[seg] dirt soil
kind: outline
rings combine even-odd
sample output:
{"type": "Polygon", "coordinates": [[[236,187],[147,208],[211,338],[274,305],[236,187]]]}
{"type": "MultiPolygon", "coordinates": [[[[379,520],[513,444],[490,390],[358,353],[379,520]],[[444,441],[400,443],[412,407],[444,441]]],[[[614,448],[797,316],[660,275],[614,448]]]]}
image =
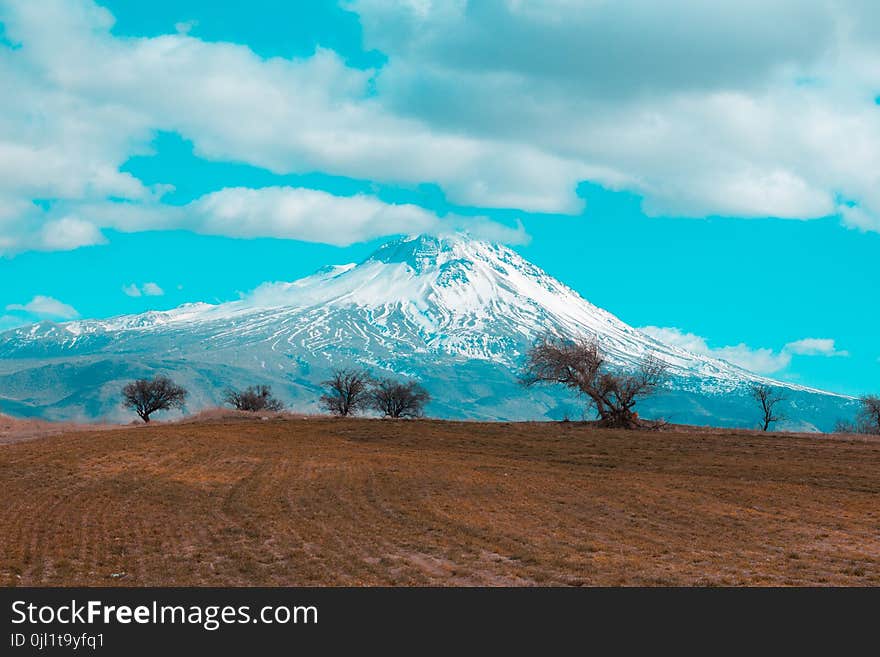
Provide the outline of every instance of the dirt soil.
{"type": "Polygon", "coordinates": [[[263,420],[238,417],[152,426],[70,432],[0,446],[0,585],[880,585],[880,440],[727,432],[630,432],[602,430],[571,423],[490,423],[270,418],[263,420]]]}
{"type": "Polygon", "coordinates": [[[28,440],[75,431],[91,430],[93,431],[123,428],[119,425],[109,424],[81,424],[70,422],[53,422],[36,419],[22,419],[0,414],[0,445],[28,440]]]}

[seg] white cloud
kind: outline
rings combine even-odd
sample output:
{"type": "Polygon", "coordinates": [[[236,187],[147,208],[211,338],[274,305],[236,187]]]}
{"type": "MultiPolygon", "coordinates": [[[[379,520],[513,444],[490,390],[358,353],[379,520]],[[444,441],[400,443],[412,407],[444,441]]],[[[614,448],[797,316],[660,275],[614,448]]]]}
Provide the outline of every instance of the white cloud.
{"type": "Polygon", "coordinates": [[[51,251],[62,250],[72,250],[80,247],[106,243],[106,239],[98,228],[93,223],[69,216],[57,220],[47,221],[43,226],[41,232],[41,245],[43,249],[51,251]]]}
{"type": "Polygon", "coordinates": [[[436,215],[416,206],[387,204],[370,196],[338,197],[322,191],[284,187],[271,187],[261,189],[229,188],[206,195],[189,205],[185,213],[198,232],[250,238],[272,236],[342,245],[346,245],[389,234],[429,231],[439,223],[436,215]]]}
{"type": "MultiPolygon", "coordinates": [[[[100,228],[125,225],[127,230],[160,229],[181,224],[179,210],[158,202],[169,185],[146,186],[118,169],[130,155],[148,151],[155,130],[174,130],[194,141],[199,156],[248,162],[278,173],[321,170],[364,178],[410,182],[445,181],[465,200],[495,195],[501,205],[539,197],[527,190],[543,179],[543,198],[552,200],[559,191],[571,192],[575,179],[554,159],[536,151],[526,159],[455,136],[434,135],[426,126],[385,113],[369,92],[371,72],[346,68],[338,56],[324,49],[304,60],[262,59],[244,46],[206,42],[180,34],[141,39],[118,39],[109,34],[112,16],[86,1],[34,4],[0,0],[0,14],[12,39],[21,41],[21,48],[0,51],[0,74],[9,71],[8,92],[17,102],[0,107],[0,253],[33,248],[60,249],[101,242],[100,228]],[[494,184],[492,161],[502,161],[504,185],[494,184]],[[47,210],[29,204],[31,198],[60,199],[47,210]],[[40,130],[30,129],[39,114],[40,130]],[[569,176],[567,183],[553,172],[569,176]]],[[[283,210],[265,219],[249,212],[253,227],[224,221],[235,196],[248,194],[241,188],[235,192],[223,190],[202,199],[203,229],[241,237],[247,234],[286,237],[290,231],[316,241],[342,241],[345,230],[361,220],[351,216],[338,228],[328,218],[309,229],[304,218],[290,218],[283,210]]],[[[402,223],[400,214],[379,212],[376,226],[359,232],[382,236],[382,225],[402,223]]],[[[419,211],[421,224],[428,222],[426,211],[419,211]]]]}
{"type": "MultiPolygon", "coordinates": [[[[380,71],[350,69],[334,52],[321,49],[305,59],[261,58],[245,46],[197,39],[180,24],[176,33],[146,38],[122,38],[112,35],[113,15],[89,0],[0,0],[0,19],[14,48],[0,47],[0,77],[12,102],[0,105],[0,253],[29,248],[60,249],[101,242],[100,229],[126,220],[106,217],[124,206],[101,207],[109,198],[126,200],[129,221],[137,213],[140,230],[181,223],[160,201],[166,186],[147,186],[119,168],[132,154],[147,153],[156,130],[174,131],[189,139],[200,157],[249,163],[279,173],[318,171],[395,184],[437,183],[454,204],[574,213],[582,207],[575,186],[581,179],[643,195],[647,211],[657,214],[809,218],[840,212],[848,224],[867,230],[880,230],[880,112],[872,100],[880,87],[880,42],[875,5],[857,0],[782,0],[772,3],[750,0],[727,5],[693,0],[605,2],[600,0],[487,0],[481,3],[356,1],[349,4],[362,15],[368,47],[379,47],[390,59],[380,71]],[[58,200],[48,211],[32,205],[32,199],[58,200]]],[[[280,228],[320,238],[304,221],[281,214],[243,228],[214,215],[204,226],[244,233],[280,228]]]]}
{"type": "Polygon", "coordinates": [[[735,364],[757,373],[766,374],[777,372],[787,368],[791,361],[791,355],[785,351],[777,353],[767,348],[752,348],[743,343],[737,345],[723,347],[716,349],[710,350],[708,354],[735,364]]]}
{"type": "Polygon", "coordinates": [[[805,338],[785,345],[785,349],[791,353],[799,355],[806,355],[810,356],[815,355],[832,357],[837,356],[844,357],[850,354],[844,350],[837,350],[833,339],[805,338]]]}
{"type": "Polygon", "coordinates": [[[365,179],[411,184],[437,182],[455,202],[543,209],[576,209],[581,204],[573,193],[580,166],[536,148],[488,139],[465,138],[388,111],[370,90],[374,72],[349,68],[331,51],[321,49],[306,59],[261,58],[245,46],[205,41],[180,33],[151,38],[117,38],[111,35],[112,15],[87,0],[39,3],[0,0],[7,35],[22,47],[0,51],[0,72],[9,71],[8,92],[18,98],[14,108],[0,109],[0,163],[0,177],[17,196],[93,201],[111,196],[138,202],[161,195],[161,187],[148,188],[118,168],[132,153],[147,152],[155,130],[175,131],[194,142],[197,155],[212,159],[247,162],[279,173],[325,171],[365,179]],[[28,129],[36,112],[40,114],[40,130],[28,129]]]}
{"type": "Polygon", "coordinates": [[[775,353],[770,349],[762,348],[754,349],[742,343],[737,345],[718,348],[710,348],[705,338],[692,333],[684,332],[677,328],[671,327],[662,327],[648,326],[638,329],[663,343],[679,347],[700,355],[723,359],[757,373],[768,374],[782,370],[791,363],[791,355],[784,351],[780,353],[775,353]]]}
{"type": "Polygon", "coordinates": [[[674,327],[645,326],[638,329],[663,343],[682,348],[697,354],[725,360],[754,372],[762,374],[771,374],[783,370],[790,365],[793,355],[804,356],[822,356],[826,357],[849,356],[848,351],[837,351],[834,339],[807,338],[788,343],[778,352],[768,348],[753,348],[743,343],[736,345],[716,348],[710,347],[706,339],[695,334],[686,332],[674,327]]]}
{"type": "Polygon", "coordinates": [[[865,231],[871,231],[880,232],[880,213],[876,214],[870,214],[866,212],[861,208],[857,206],[843,205],[840,210],[842,218],[845,224],[851,227],[865,231]]]}
{"type": "Polygon", "coordinates": [[[26,313],[42,319],[72,319],[78,317],[79,313],[71,306],[49,296],[37,295],[30,301],[25,304],[11,304],[6,306],[6,311],[18,311],[26,313]]]}
{"type": "Polygon", "coordinates": [[[133,283],[132,284],[123,286],[122,290],[124,294],[130,297],[141,297],[142,293],[140,289],[137,284],[133,283]]]}
{"type": "Polygon", "coordinates": [[[165,293],[163,289],[160,286],[153,282],[148,282],[143,285],[143,291],[144,295],[149,296],[163,296],[165,293]]]}
{"type": "Polygon", "coordinates": [[[603,2],[595,0],[541,2],[488,0],[479,4],[426,2],[417,6],[380,0],[355,0],[349,4],[363,16],[367,44],[389,54],[389,63],[377,80],[378,93],[395,112],[461,134],[525,144],[585,166],[592,181],[642,194],[649,213],[694,216],[716,215],[810,218],[836,213],[838,194],[859,200],[866,216],[880,217],[880,197],[874,182],[880,172],[880,153],[871,146],[880,140],[880,113],[873,101],[880,84],[880,43],[869,26],[878,18],[874,4],[857,1],[791,0],[712,3],[696,0],[603,2]]]}
{"type": "Polygon", "coordinates": [[[175,23],[174,28],[177,33],[185,35],[190,33],[192,29],[198,25],[198,21],[194,20],[188,20],[175,23]]]}
{"type": "Polygon", "coordinates": [[[447,232],[469,227],[475,235],[510,242],[522,242],[522,227],[510,229],[480,218],[447,217],[441,220],[437,215],[411,204],[388,204],[374,197],[361,194],[349,197],[339,197],[319,190],[285,187],[258,188],[228,188],[203,196],[187,206],[182,213],[188,226],[197,232],[249,238],[271,236],[334,244],[342,246],[392,234],[447,232]]]}
{"type": "Polygon", "coordinates": [[[148,282],[140,286],[134,283],[123,286],[122,290],[124,294],[131,297],[152,296],[162,296],[166,293],[159,285],[154,282],[148,282]]]}
{"type": "Polygon", "coordinates": [[[313,189],[285,187],[245,188],[233,187],[210,193],[182,206],[127,204],[122,203],[97,205],[89,208],[90,215],[105,225],[123,231],[136,231],[150,228],[185,229],[202,234],[249,238],[274,237],[332,244],[343,246],[388,235],[426,232],[437,233],[467,230],[476,237],[510,243],[522,243],[527,240],[522,225],[512,228],[478,217],[464,217],[452,215],[441,218],[435,214],[415,205],[386,203],[375,197],[362,194],[344,197],[313,189]]]}

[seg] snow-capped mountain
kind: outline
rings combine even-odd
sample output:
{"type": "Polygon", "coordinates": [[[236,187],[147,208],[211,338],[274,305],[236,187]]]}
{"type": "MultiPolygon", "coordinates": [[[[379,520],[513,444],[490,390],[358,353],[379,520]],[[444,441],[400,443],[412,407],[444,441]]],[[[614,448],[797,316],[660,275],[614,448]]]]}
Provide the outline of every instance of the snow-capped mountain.
{"type": "Polygon", "coordinates": [[[460,236],[440,237],[420,235],[389,242],[362,263],[327,267],[297,282],[266,284],[239,301],[220,304],[188,304],[172,310],[108,319],[38,324],[0,334],[0,396],[0,402],[13,412],[62,418],[119,417],[118,392],[124,379],[161,372],[174,376],[192,390],[190,408],[217,402],[225,387],[268,382],[295,409],[315,411],[320,382],[335,365],[360,364],[380,373],[420,377],[433,394],[432,415],[496,419],[581,418],[581,401],[558,389],[523,389],[515,379],[526,349],[543,333],[595,337],[611,362],[626,368],[650,353],[670,364],[670,387],[644,408],[678,422],[754,426],[756,410],[746,396],[747,385],[757,380],[788,389],[793,427],[826,429],[847,413],[849,399],[794,385],[771,381],[731,364],[659,342],[597,307],[508,248],[460,236]]]}

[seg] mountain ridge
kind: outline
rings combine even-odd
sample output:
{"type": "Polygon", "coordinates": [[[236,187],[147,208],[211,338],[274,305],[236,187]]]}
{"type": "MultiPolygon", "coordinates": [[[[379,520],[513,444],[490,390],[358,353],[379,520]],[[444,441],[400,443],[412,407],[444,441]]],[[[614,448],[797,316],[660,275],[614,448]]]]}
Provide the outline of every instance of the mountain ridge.
{"type": "MultiPolygon", "coordinates": [[[[218,368],[241,369],[227,384],[243,383],[252,372],[287,390],[288,401],[298,410],[315,410],[303,396],[316,394],[314,373],[327,372],[332,367],[355,362],[380,370],[439,382],[434,410],[442,416],[470,417],[478,406],[481,419],[519,419],[553,417],[560,393],[527,391],[516,387],[515,374],[529,345],[542,333],[596,338],[612,365],[628,367],[650,353],[668,363],[675,390],[695,396],[724,396],[756,382],[785,388],[798,396],[848,401],[848,397],[757,375],[728,362],[695,354],[659,341],[635,329],[589,301],[507,247],[460,236],[411,235],[386,243],[359,264],[330,265],[296,281],[264,284],[240,300],[217,304],[193,303],[173,309],[99,320],[77,320],[60,324],[41,324],[0,333],[0,385],[12,361],[60,360],[67,362],[117,358],[123,354],[144,370],[202,368],[202,377],[217,386],[218,368]],[[492,371],[498,390],[473,390],[471,395],[452,394],[451,387],[463,383],[448,371],[466,363],[473,369],[492,371]],[[226,353],[231,357],[218,364],[216,356],[226,353]],[[514,400],[526,400],[519,412],[514,400]]],[[[210,392],[199,395],[204,404],[215,400],[210,392]]],[[[721,416],[720,423],[743,421],[721,416]]],[[[203,388],[206,381],[189,381],[203,388]]]]}

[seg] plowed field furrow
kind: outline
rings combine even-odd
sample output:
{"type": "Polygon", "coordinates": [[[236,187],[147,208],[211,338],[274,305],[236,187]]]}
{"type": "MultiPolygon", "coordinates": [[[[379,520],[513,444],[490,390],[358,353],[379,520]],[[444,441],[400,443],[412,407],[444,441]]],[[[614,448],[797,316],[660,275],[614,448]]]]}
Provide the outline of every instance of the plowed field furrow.
{"type": "Polygon", "coordinates": [[[318,419],[226,420],[68,433],[0,446],[0,585],[657,585],[880,585],[880,440],[726,432],[614,432],[572,423],[511,424],[318,419]]]}

